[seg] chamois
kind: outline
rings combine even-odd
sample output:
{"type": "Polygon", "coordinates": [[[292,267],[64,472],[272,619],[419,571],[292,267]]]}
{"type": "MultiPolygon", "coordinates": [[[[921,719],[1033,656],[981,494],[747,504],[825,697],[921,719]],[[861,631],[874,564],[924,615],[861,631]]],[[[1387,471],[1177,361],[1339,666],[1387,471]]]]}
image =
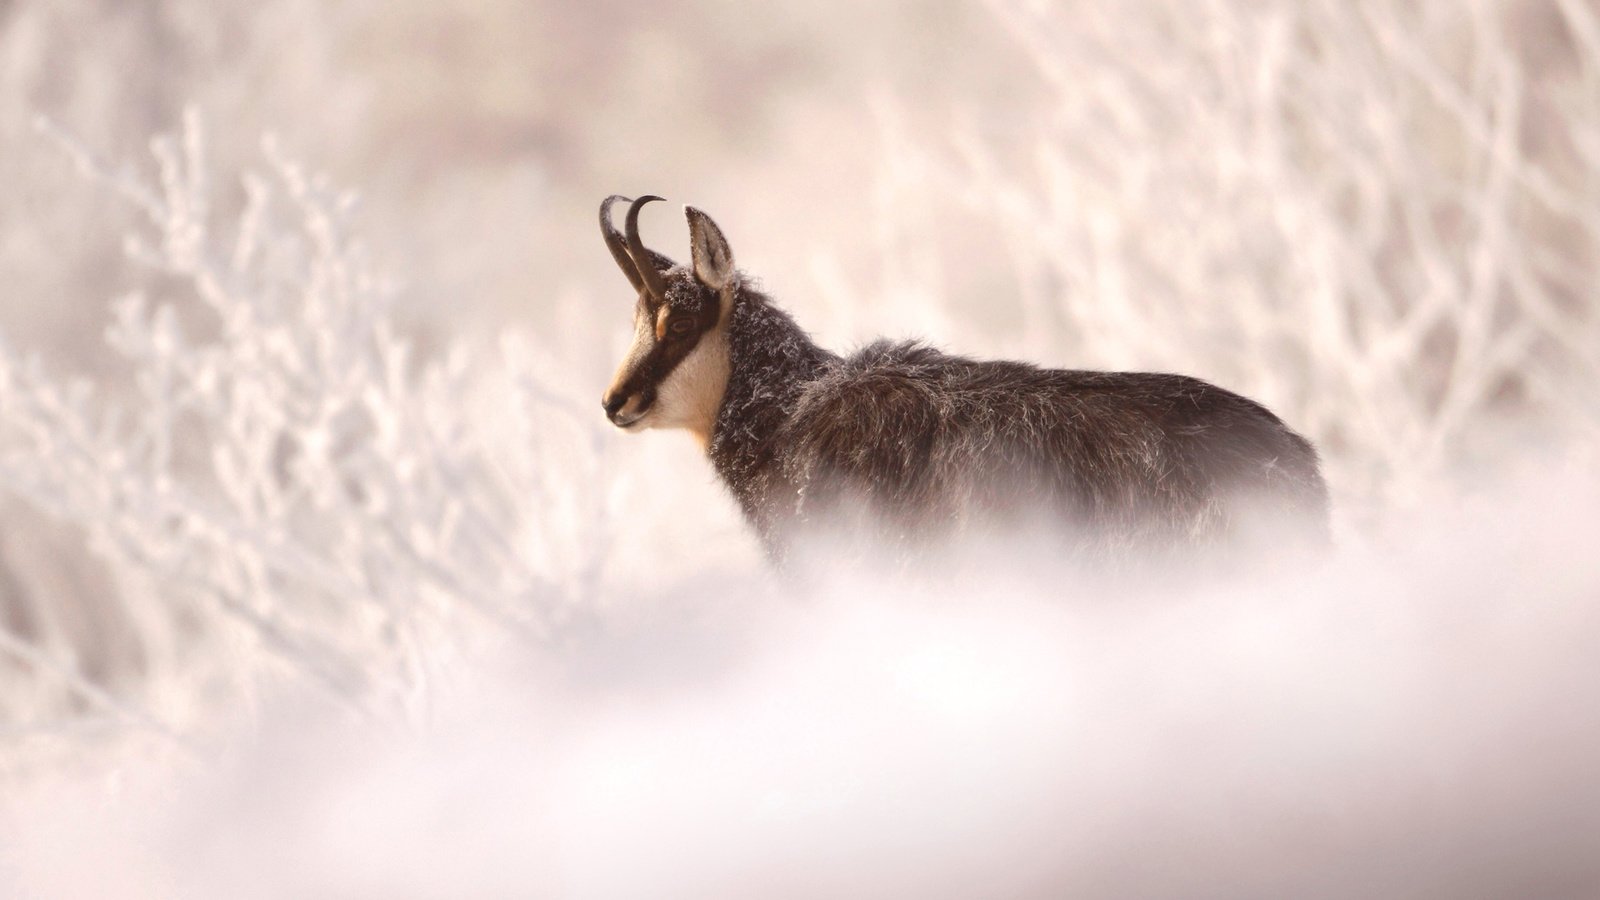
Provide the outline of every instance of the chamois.
{"type": "Polygon", "coordinates": [[[1182,375],[1045,369],[1021,362],[972,360],[915,343],[875,342],[847,357],[823,349],[737,269],[722,230],[703,211],[685,206],[691,241],[690,266],[644,247],[637,228],[640,209],[660,196],[610,196],[599,206],[604,243],[636,292],[633,343],[601,401],[610,421],[624,430],[676,426],[694,434],[774,561],[782,562],[797,537],[813,527],[843,528],[845,534],[908,547],[976,529],[1051,523],[1064,529],[1074,559],[1126,558],[1134,551],[1193,553],[1229,543],[1247,529],[1273,543],[1288,540],[1289,524],[1316,543],[1326,538],[1328,496],[1312,445],[1260,404],[1198,379],[1182,375]],[[615,201],[629,202],[623,236],[615,228],[609,210],[615,201]]]}

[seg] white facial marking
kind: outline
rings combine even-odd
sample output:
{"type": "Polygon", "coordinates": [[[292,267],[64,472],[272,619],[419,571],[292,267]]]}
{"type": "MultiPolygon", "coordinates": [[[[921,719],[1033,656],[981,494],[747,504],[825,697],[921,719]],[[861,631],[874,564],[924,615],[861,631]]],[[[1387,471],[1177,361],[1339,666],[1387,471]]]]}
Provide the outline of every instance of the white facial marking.
{"type": "Polygon", "coordinates": [[[730,364],[726,333],[720,326],[704,333],[694,348],[659,386],[652,418],[654,427],[679,427],[687,429],[704,445],[709,444],[715,421],[725,393],[730,373],[730,364]]]}
{"type": "MultiPolygon", "coordinates": [[[[656,387],[656,400],[647,410],[639,411],[639,396],[630,396],[617,415],[623,427],[632,430],[647,428],[683,428],[688,430],[704,445],[709,444],[716,417],[726,389],[730,371],[729,355],[725,330],[719,325],[701,336],[694,348],[656,387]]],[[[657,332],[666,319],[667,311],[664,307],[654,317],[641,307],[636,311],[634,341],[614,375],[612,390],[618,391],[658,342],[657,332]]]]}

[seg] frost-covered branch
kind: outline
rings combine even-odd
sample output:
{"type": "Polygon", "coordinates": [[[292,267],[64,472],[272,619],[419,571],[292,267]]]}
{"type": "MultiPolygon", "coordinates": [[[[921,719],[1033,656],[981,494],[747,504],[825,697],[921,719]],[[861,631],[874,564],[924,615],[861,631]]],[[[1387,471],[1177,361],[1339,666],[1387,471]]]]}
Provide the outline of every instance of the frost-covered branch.
{"type": "MultiPolygon", "coordinates": [[[[948,196],[999,238],[1022,309],[1014,352],[1074,365],[1193,371],[1264,399],[1322,445],[1346,506],[1394,502],[1416,484],[1450,477],[1499,449],[1504,435],[1595,434],[1600,414],[1591,385],[1600,382],[1600,111],[1600,25],[1593,10],[1580,3],[1305,3],[1197,4],[1152,0],[1130,5],[1057,8],[1010,0],[982,4],[1032,66],[1045,97],[1024,133],[997,139],[975,123],[931,146],[906,129],[890,107],[882,119],[890,151],[884,184],[897,211],[948,196]]],[[[946,307],[965,299],[934,288],[946,307]]]]}
{"type": "MultiPolygon", "coordinates": [[[[198,117],[190,114],[179,137],[154,141],[155,183],[111,170],[54,127],[44,125],[88,176],[138,206],[150,227],[127,241],[130,257],[158,273],[159,299],[134,292],[116,302],[106,339],[130,375],[121,390],[62,380],[39,363],[0,347],[0,488],[84,534],[119,595],[106,601],[136,611],[134,632],[165,637],[144,656],[153,667],[209,666],[224,692],[249,692],[254,658],[314,681],[358,709],[407,704],[426,668],[424,648],[479,621],[531,640],[555,636],[590,601],[603,540],[572,554],[539,552],[581,509],[592,520],[604,517],[604,480],[552,479],[541,462],[593,451],[598,424],[562,414],[561,390],[542,383],[528,366],[539,351],[528,341],[506,341],[499,356],[447,352],[440,361],[419,363],[388,317],[390,290],[374,273],[348,226],[356,201],[265,145],[265,171],[244,174],[234,226],[224,230],[198,117]]],[[[9,634],[13,655],[35,665],[75,653],[71,634],[9,634]]],[[[69,684],[104,707],[115,685],[69,684]]],[[[204,694],[194,670],[164,673],[204,694]]]]}

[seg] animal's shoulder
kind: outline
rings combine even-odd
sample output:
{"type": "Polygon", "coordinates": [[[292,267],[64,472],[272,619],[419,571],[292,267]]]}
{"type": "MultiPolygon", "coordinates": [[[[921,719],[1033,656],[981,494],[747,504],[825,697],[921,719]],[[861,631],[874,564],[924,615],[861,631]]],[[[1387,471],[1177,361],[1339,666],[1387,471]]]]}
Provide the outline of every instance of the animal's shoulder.
{"type": "Polygon", "coordinates": [[[878,342],[833,363],[803,387],[781,438],[791,454],[838,461],[843,458],[862,460],[884,453],[904,454],[908,449],[927,448],[949,415],[949,393],[940,383],[939,370],[956,359],[922,344],[878,342]]]}
{"type": "Polygon", "coordinates": [[[876,376],[925,377],[936,370],[971,362],[961,357],[951,355],[919,341],[898,342],[879,340],[865,346],[840,360],[824,374],[825,379],[836,382],[848,382],[859,378],[876,376]]]}
{"type": "Polygon", "coordinates": [[[948,382],[971,362],[917,342],[895,343],[881,340],[843,358],[820,373],[804,389],[796,415],[823,424],[834,420],[868,424],[896,424],[900,419],[919,419],[936,414],[947,401],[948,382]]]}

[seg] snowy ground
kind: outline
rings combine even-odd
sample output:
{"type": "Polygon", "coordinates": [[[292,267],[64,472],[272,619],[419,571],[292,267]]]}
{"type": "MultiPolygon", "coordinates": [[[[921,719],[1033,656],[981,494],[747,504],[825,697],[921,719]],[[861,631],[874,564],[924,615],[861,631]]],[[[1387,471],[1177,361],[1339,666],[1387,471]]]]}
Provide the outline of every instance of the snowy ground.
{"type": "Polygon", "coordinates": [[[1600,563],[1593,554],[1597,484],[1536,479],[1441,517],[1378,551],[1346,551],[1304,575],[1158,596],[1080,596],[1069,578],[1048,593],[998,586],[992,571],[933,590],[855,577],[796,597],[763,582],[716,579],[676,595],[644,597],[640,610],[556,652],[502,651],[450,669],[421,721],[354,721],[292,691],[215,736],[197,759],[160,751],[75,778],[34,780],[7,803],[8,894],[51,897],[846,896],[1582,896],[1600,884],[1600,717],[1588,700],[1600,686],[1600,563]]]}

